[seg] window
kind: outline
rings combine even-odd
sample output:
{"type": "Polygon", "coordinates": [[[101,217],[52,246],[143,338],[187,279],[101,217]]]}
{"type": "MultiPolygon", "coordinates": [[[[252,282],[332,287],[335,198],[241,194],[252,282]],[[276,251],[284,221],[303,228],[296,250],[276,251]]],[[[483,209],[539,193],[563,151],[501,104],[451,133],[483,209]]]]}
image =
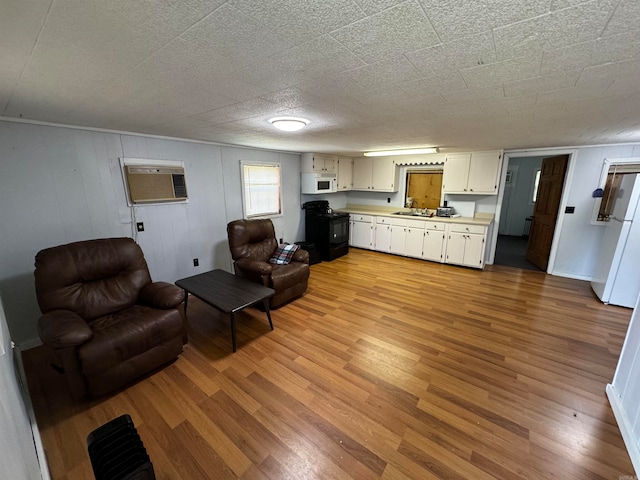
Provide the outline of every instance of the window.
{"type": "Polygon", "coordinates": [[[541,174],[541,170],[537,170],[535,174],[533,185],[532,202],[532,203],[536,203],[538,194],[539,184],[541,174]]]}
{"type": "Polygon", "coordinates": [[[268,163],[258,164],[241,162],[243,198],[243,206],[245,218],[272,216],[282,215],[281,186],[281,169],[279,163],[268,163]]]}
{"type": "Polygon", "coordinates": [[[421,208],[436,209],[441,205],[442,181],[443,173],[442,169],[422,169],[418,170],[407,170],[406,183],[405,208],[421,208]]]}

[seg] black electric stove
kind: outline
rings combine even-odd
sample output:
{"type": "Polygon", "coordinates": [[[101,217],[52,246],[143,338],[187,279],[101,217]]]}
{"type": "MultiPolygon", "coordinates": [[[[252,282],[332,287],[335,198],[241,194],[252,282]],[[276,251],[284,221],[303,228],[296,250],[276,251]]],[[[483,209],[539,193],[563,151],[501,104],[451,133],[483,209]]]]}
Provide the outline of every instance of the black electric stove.
{"type": "Polygon", "coordinates": [[[305,235],[307,243],[314,243],[319,254],[322,260],[329,261],[344,255],[348,253],[349,227],[349,214],[333,212],[329,206],[329,202],[325,200],[305,202],[302,207],[305,209],[305,235]]]}

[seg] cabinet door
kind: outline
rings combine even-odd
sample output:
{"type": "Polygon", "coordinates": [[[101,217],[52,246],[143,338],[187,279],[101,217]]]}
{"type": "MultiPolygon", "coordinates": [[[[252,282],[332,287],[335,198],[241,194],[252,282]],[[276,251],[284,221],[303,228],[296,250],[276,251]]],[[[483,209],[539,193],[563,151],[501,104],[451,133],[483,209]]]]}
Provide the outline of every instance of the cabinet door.
{"type": "Polygon", "coordinates": [[[472,267],[478,268],[483,266],[484,244],[484,235],[472,234],[467,234],[465,240],[464,260],[463,264],[472,267]]]}
{"type": "Polygon", "coordinates": [[[472,154],[469,169],[468,192],[476,194],[496,194],[498,189],[498,185],[502,156],[501,152],[480,152],[472,154]]]}
{"type": "Polygon", "coordinates": [[[338,156],[329,155],[323,155],[324,159],[322,169],[323,172],[328,173],[336,173],[337,171],[338,156]]]}
{"type": "Polygon", "coordinates": [[[471,156],[471,154],[452,154],[447,155],[443,169],[443,178],[442,191],[445,193],[466,193],[469,176],[469,171],[471,156]]]}
{"type": "Polygon", "coordinates": [[[372,172],[372,158],[363,157],[353,159],[353,190],[371,190],[372,172]]]}
{"type": "Polygon", "coordinates": [[[371,249],[372,245],[372,222],[363,222],[355,221],[352,223],[353,231],[351,237],[352,241],[351,246],[360,248],[371,249]]]}
{"type": "Polygon", "coordinates": [[[353,162],[352,158],[348,157],[338,157],[337,173],[338,187],[338,191],[347,191],[352,189],[353,175],[353,162]]]}
{"type": "Polygon", "coordinates": [[[411,257],[422,258],[423,250],[423,243],[425,235],[424,229],[409,227],[407,230],[406,235],[405,254],[411,257]]]}
{"type": "Polygon", "coordinates": [[[373,157],[372,167],[371,188],[376,191],[398,191],[397,182],[397,174],[395,161],[391,158],[383,157],[373,157]]]}
{"type": "Polygon", "coordinates": [[[451,232],[448,237],[446,249],[446,263],[450,263],[462,265],[464,264],[464,259],[466,238],[466,234],[455,232],[451,232]]]}
{"type": "Polygon", "coordinates": [[[391,227],[390,253],[401,255],[405,255],[406,249],[407,228],[403,226],[395,226],[395,225],[391,227]]]}
{"type": "Polygon", "coordinates": [[[390,252],[391,234],[391,229],[390,225],[377,224],[375,228],[375,232],[374,249],[377,251],[386,252],[386,253],[390,252]]]}
{"type": "Polygon", "coordinates": [[[425,232],[423,248],[423,259],[439,262],[443,262],[445,239],[445,234],[443,231],[427,230],[425,232]]]}

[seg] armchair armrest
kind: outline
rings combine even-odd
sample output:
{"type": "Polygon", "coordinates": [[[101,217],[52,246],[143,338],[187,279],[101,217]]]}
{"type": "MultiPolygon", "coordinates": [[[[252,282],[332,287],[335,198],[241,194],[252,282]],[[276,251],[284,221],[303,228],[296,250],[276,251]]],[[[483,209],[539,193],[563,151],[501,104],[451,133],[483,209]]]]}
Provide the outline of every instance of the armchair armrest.
{"type": "Polygon", "coordinates": [[[248,271],[262,275],[266,275],[270,274],[273,270],[273,265],[266,262],[254,260],[246,259],[240,259],[235,262],[236,266],[246,271],[248,271]]]}
{"type": "Polygon", "coordinates": [[[66,348],[76,346],[85,343],[93,337],[93,332],[83,318],[82,318],[74,312],[66,310],[53,310],[42,315],[38,321],[38,334],[45,345],[51,348],[56,349],[66,348]]]}
{"type": "Polygon", "coordinates": [[[147,285],[140,290],[139,300],[140,302],[153,307],[163,309],[169,309],[174,308],[184,301],[184,291],[175,285],[165,282],[154,282],[147,285]]]}
{"type": "Polygon", "coordinates": [[[295,261],[309,264],[309,255],[308,251],[304,250],[300,247],[294,254],[291,261],[295,261]]]}

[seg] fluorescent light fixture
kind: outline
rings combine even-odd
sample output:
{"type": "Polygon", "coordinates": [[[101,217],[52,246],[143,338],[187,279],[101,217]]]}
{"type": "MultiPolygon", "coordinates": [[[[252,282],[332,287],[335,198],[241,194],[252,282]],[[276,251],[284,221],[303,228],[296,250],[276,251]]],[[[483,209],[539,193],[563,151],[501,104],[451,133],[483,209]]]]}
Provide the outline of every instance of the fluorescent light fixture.
{"type": "Polygon", "coordinates": [[[429,148],[407,149],[400,150],[382,151],[364,152],[363,156],[384,156],[401,155],[424,154],[430,154],[439,152],[439,148],[435,147],[431,147],[429,148]]]}
{"type": "Polygon", "coordinates": [[[299,130],[303,128],[310,123],[309,120],[303,118],[289,117],[276,117],[268,120],[273,126],[281,130],[290,132],[299,130]]]}

